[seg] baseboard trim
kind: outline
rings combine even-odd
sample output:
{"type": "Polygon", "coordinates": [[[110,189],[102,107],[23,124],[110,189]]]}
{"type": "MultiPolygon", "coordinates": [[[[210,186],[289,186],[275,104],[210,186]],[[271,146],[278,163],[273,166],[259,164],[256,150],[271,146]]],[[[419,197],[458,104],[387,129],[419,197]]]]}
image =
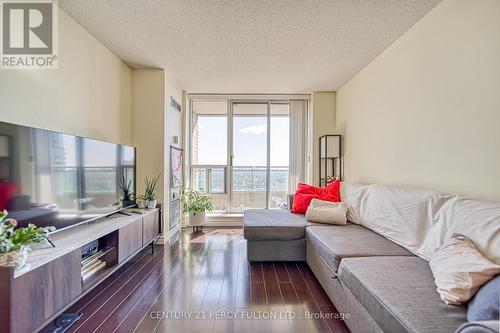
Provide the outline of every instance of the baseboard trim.
{"type": "MultiPolygon", "coordinates": [[[[220,221],[214,222],[216,221],[213,221],[209,222],[205,222],[203,225],[203,227],[243,227],[243,222],[239,221],[220,221]]],[[[188,223],[183,227],[189,228],[193,227],[188,223]]]]}

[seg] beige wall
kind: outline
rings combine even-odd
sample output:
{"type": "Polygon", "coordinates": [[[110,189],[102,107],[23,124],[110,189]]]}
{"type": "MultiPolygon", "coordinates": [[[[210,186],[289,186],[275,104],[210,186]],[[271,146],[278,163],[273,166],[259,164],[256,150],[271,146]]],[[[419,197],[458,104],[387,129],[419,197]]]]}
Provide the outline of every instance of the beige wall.
{"type": "Polygon", "coordinates": [[[345,135],[345,168],[347,180],[353,182],[390,184],[428,188],[486,199],[500,200],[500,56],[500,0],[445,0],[346,84],[337,93],[337,126],[345,135]]]}
{"type": "MultiPolygon", "coordinates": [[[[158,200],[163,203],[165,198],[169,197],[170,147],[173,136],[178,136],[180,141],[178,146],[182,147],[182,114],[169,110],[170,95],[174,96],[179,103],[183,103],[183,91],[176,82],[161,69],[131,69],[65,13],[59,9],[59,68],[55,70],[0,70],[0,120],[30,126],[39,127],[116,143],[131,144],[137,147],[137,193],[144,193],[144,176],[153,177],[160,174],[158,193],[158,200]]],[[[168,221],[168,205],[165,205],[165,221],[168,221]]]]}
{"type": "Polygon", "coordinates": [[[132,74],[132,142],[137,147],[138,155],[138,168],[137,172],[138,194],[144,193],[144,179],[146,175],[150,178],[160,174],[157,193],[159,202],[163,204],[164,226],[164,235],[169,229],[169,198],[171,194],[170,187],[170,146],[173,145],[182,148],[182,114],[170,109],[170,96],[174,97],[179,103],[183,103],[183,91],[176,82],[162,69],[133,69],[132,74]],[[173,144],[173,136],[178,136],[179,144],[173,144]]]}
{"type": "MultiPolygon", "coordinates": [[[[167,73],[165,80],[165,140],[164,151],[166,157],[164,167],[164,171],[165,179],[164,177],[165,198],[171,198],[174,193],[179,191],[172,191],[170,185],[170,169],[171,157],[170,146],[173,146],[183,148],[183,115],[185,108],[183,104],[182,113],[170,109],[170,97],[173,96],[176,101],[182,105],[183,103],[183,92],[178,83],[167,73]],[[173,140],[175,135],[178,139],[178,143],[176,145],[173,140]]],[[[169,231],[169,219],[170,213],[169,206],[169,202],[166,200],[164,207],[165,224],[164,235],[169,231]]]]}
{"type": "Polygon", "coordinates": [[[310,167],[311,165],[312,185],[319,186],[319,164],[318,160],[319,148],[318,149],[319,141],[319,137],[326,134],[335,134],[336,124],[336,96],[335,92],[313,92],[311,100],[310,117],[310,129],[309,127],[310,135],[310,146],[309,151],[312,151],[310,167]]]}
{"type": "Polygon", "coordinates": [[[144,180],[146,176],[150,179],[160,175],[158,186],[158,201],[162,203],[164,198],[164,189],[163,185],[164,173],[164,125],[164,103],[165,99],[164,92],[164,71],[160,69],[134,69],[132,72],[132,144],[137,147],[137,193],[144,194],[144,180]]]}
{"type": "Polygon", "coordinates": [[[0,70],[0,120],[30,126],[39,127],[112,142],[130,144],[131,140],[131,69],[61,10],[59,10],[59,68],[54,70],[0,70]]]}

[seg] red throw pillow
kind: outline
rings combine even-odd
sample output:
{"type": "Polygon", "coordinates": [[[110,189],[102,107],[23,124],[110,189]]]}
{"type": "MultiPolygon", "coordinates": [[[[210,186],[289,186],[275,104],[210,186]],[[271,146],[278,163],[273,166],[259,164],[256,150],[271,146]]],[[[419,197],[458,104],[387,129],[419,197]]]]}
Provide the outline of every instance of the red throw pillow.
{"type": "Polygon", "coordinates": [[[314,186],[302,183],[299,183],[298,185],[295,193],[305,194],[320,195],[323,191],[323,189],[319,187],[314,186]]]}
{"type": "Polygon", "coordinates": [[[298,214],[305,214],[309,205],[310,205],[311,200],[317,196],[309,194],[304,194],[296,193],[294,196],[293,203],[291,211],[291,213],[298,214]]]}
{"type": "Polygon", "coordinates": [[[315,198],[326,201],[336,202],[340,202],[340,181],[336,180],[324,188],[316,187],[311,185],[300,183],[297,187],[296,192],[294,196],[292,208],[290,213],[301,214],[305,214],[309,205],[313,198],[315,198]]]}
{"type": "Polygon", "coordinates": [[[322,199],[322,200],[335,202],[339,202],[341,201],[340,192],[340,180],[337,179],[324,188],[323,195],[325,195],[332,196],[332,200],[330,200],[322,199]]]}
{"type": "Polygon", "coordinates": [[[7,183],[0,183],[0,211],[2,211],[6,209],[7,205],[10,200],[14,195],[15,194],[19,192],[19,188],[17,184],[15,183],[5,182],[7,183]]]}

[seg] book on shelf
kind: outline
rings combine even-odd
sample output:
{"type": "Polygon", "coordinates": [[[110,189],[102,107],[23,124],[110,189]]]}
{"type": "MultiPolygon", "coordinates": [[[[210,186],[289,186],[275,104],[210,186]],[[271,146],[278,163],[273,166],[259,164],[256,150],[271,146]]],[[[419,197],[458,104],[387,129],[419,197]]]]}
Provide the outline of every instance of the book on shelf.
{"type": "Polygon", "coordinates": [[[92,262],[85,266],[82,266],[81,273],[82,275],[96,267],[102,263],[102,261],[98,259],[96,259],[96,260],[92,262]]]}
{"type": "Polygon", "coordinates": [[[81,265],[82,267],[89,263],[90,262],[92,262],[97,259],[104,253],[102,249],[94,254],[81,260],[81,265]]]}
{"type": "Polygon", "coordinates": [[[81,261],[81,265],[82,267],[87,265],[92,262],[102,257],[114,249],[116,248],[114,247],[105,247],[94,254],[92,255],[82,259],[81,261]]]}
{"type": "Polygon", "coordinates": [[[85,282],[101,270],[106,266],[106,262],[102,261],[98,261],[100,262],[95,266],[84,273],[82,271],[82,281],[85,282]]]}

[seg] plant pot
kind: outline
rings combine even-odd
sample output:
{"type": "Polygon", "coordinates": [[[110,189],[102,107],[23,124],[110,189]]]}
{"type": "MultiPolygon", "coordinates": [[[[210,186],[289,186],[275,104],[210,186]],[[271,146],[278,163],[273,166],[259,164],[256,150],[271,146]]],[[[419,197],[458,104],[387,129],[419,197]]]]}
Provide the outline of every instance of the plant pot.
{"type": "Polygon", "coordinates": [[[152,209],[156,208],[157,202],[157,200],[147,200],[145,201],[147,209],[152,209]]]}
{"type": "Polygon", "coordinates": [[[138,199],[136,202],[139,209],[145,209],[146,207],[146,201],[142,199],[138,199]]]}
{"type": "Polygon", "coordinates": [[[0,266],[8,266],[16,268],[14,269],[19,269],[25,266],[27,260],[29,256],[30,251],[31,251],[29,247],[25,246],[23,246],[18,250],[0,254],[0,266]]]}
{"type": "Polygon", "coordinates": [[[189,221],[191,226],[202,226],[205,221],[205,212],[192,212],[190,213],[189,214],[189,221]]]}

